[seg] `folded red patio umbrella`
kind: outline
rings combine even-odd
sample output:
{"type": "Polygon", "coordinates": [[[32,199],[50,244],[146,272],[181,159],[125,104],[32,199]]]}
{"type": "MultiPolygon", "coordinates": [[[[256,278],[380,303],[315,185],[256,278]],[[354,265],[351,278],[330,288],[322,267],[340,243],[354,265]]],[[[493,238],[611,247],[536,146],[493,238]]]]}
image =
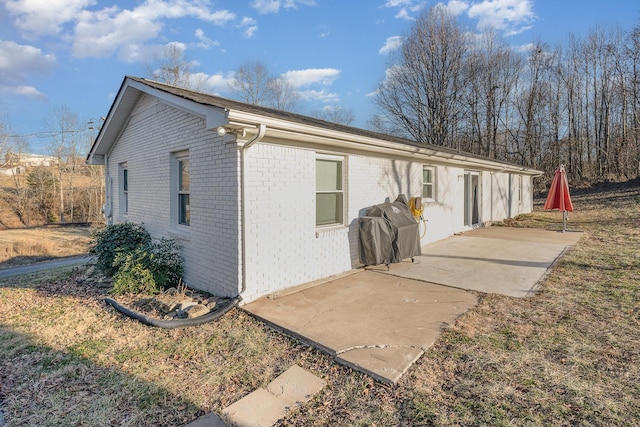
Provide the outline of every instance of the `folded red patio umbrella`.
{"type": "Polygon", "coordinates": [[[573,207],[570,196],[568,183],[564,165],[562,165],[556,170],[544,207],[545,210],[550,210],[557,209],[563,212],[563,231],[566,231],[566,212],[573,212],[573,207]]]}

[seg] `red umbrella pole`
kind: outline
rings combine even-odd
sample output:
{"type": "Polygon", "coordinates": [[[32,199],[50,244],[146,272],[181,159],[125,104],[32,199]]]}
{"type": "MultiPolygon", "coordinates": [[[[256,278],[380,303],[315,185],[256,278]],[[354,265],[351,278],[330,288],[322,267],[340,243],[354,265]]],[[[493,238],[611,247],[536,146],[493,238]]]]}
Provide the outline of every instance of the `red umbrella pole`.
{"type": "Polygon", "coordinates": [[[563,211],[563,231],[566,231],[566,222],[567,212],[573,212],[573,207],[570,196],[568,183],[564,165],[561,165],[556,171],[553,179],[551,185],[544,207],[545,210],[550,210],[557,209],[563,211]]]}

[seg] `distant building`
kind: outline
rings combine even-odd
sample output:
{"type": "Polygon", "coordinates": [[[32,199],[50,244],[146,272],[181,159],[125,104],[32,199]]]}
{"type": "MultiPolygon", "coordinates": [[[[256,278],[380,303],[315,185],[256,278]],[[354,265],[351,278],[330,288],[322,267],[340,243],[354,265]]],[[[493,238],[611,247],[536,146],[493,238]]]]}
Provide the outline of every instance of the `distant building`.
{"type": "Polygon", "coordinates": [[[0,167],[0,175],[5,176],[10,176],[23,174],[25,171],[25,167],[21,166],[8,166],[6,167],[0,167]]]}
{"type": "Polygon", "coordinates": [[[22,153],[18,153],[8,152],[5,156],[5,164],[8,166],[14,166],[35,167],[40,166],[49,167],[57,164],[57,158],[51,156],[36,154],[22,153]]]}

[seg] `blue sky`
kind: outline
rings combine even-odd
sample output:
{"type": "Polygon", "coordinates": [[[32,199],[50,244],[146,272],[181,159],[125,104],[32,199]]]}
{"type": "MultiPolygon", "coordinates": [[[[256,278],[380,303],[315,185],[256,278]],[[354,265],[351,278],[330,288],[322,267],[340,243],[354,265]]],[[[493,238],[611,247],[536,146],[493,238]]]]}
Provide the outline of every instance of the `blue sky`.
{"type": "MultiPolygon", "coordinates": [[[[414,0],[264,0],[244,1],[220,0],[0,0],[0,119],[15,136],[47,131],[46,119],[63,105],[78,114],[83,122],[105,116],[125,75],[144,77],[166,45],[176,42],[194,64],[193,72],[205,81],[206,91],[229,97],[228,82],[239,65],[247,61],[259,60],[265,63],[272,74],[288,78],[303,95],[302,114],[336,105],[350,109],[356,116],[355,126],[366,127],[367,119],[376,112],[371,95],[384,77],[388,52],[393,50],[419,14],[439,2],[414,0]]],[[[458,15],[471,31],[479,31],[488,26],[496,28],[509,44],[520,47],[539,39],[552,45],[563,41],[569,33],[583,35],[597,25],[631,27],[640,24],[640,3],[635,0],[445,0],[441,3],[458,15]]],[[[45,152],[48,141],[32,136],[25,137],[32,152],[45,152]]]]}

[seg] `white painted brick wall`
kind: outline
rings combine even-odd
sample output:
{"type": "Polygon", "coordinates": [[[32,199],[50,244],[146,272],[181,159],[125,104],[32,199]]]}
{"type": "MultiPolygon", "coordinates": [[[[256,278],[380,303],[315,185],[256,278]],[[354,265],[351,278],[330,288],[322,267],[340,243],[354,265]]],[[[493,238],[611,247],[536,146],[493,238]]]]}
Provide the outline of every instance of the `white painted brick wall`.
{"type": "Polygon", "coordinates": [[[214,132],[205,130],[203,119],[163,104],[157,103],[153,98],[145,97],[139,103],[127,127],[109,157],[108,174],[112,178],[114,222],[144,223],[144,227],[155,237],[174,237],[183,247],[182,252],[185,259],[185,281],[191,286],[220,295],[233,296],[238,294],[239,272],[238,156],[235,144],[222,141],[214,132]],[[170,199],[171,153],[189,149],[191,176],[191,224],[187,229],[187,233],[177,233],[172,229],[170,199]],[[118,163],[127,162],[129,178],[129,212],[127,217],[120,216],[118,190],[120,186],[118,174],[118,163]]]}
{"type": "MultiPolygon", "coordinates": [[[[316,152],[308,149],[277,146],[262,142],[250,148],[246,157],[247,179],[247,201],[251,206],[247,220],[248,232],[247,243],[247,290],[243,297],[245,302],[282,289],[338,274],[359,266],[358,219],[370,206],[388,201],[394,201],[399,194],[404,194],[409,198],[422,193],[422,163],[353,154],[345,157],[346,179],[346,227],[324,229],[315,227],[315,168],[316,152]]],[[[449,236],[460,229],[460,224],[456,227],[452,211],[456,210],[462,224],[462,208],[450,203],[439,201],[427,204],[425,214],[429,221],[429,231],[423,240],[423,244],[449,236]]],[[[438,167],[438,184],[439,200],[449,200],[452,192],[460,191],[464,182],[457,180],[458,169],[438,167]]]]}
{"type": "MultiPolygon", "coordinates": [[[[241,274],[239,153],[234,143],[225,142],[212,131],[206,131],[202,119],[146,97],[141,100],[120,140],[109,157],[108,174],[113,180],[113,204],[114,220],[141,223],[155,236],[184,237],[179,239],[186,262],[185,279],[189,285],[220,295],[235,296],[239,290],[241,274]],[[170,198],[171,153],[189,149],[191,169],[191,224],[186,235],[172,232],[170,198]],[[118,179],[118,163],[127,162],[129,173],[129,213],[126,218],[119,216],[118,179]]],[[[395,200],[399,193],[410,197],[422,195],[422,162],[351,154],[345,157],[346,227],[319,229],[315,227],[315,167],[316,153],[313,149],[288,147],[268,143],[268,138],[246,151],[247,255],[247,289],[243,296],[245,302],[282,289],[338,274],[358,266],[358,218],[372,205],[395,200]]],[[[421,244],[439,240],[466,229],[463,224],[464,168],[428,164],[436,169],[436,201],[424,202],[428,231],[421,244]]],[[[509,174],[482,172],[482,220],[502,220],[507,214],[506,196],[509,174]]],[[[524,177],[523,182],[523,204],[512,208],[512,214],[531,211],[531,178],[524,177]]]]}
{"type": "MultiPolygon", "coordinates": [[[[249,231],[247,241],[247,290],[244,296],[245,302],[282,289],[338,274],[359,266],[358,253],[358,218],[372,205],[395,200],[398,194],[405,194],[408,198],[422,194],[422,165],[433,166],[436,170],[436,199],[425,203],[424,216],[427,220],[427,233],[421,242],[425,244],[442,239],[470,228],[464,226],[464,168],[353,154],[345,156],[346,180],[346,227],[324,229],[315,227],[315,150],[277,146],[262,142],[251,148],[247,157],[247,201],[252,205],[247,220],[249,231]]],[[[509,174],[491,174],[485,171],[480,173],[481,191],[483,195],[481,202],[481,217],[483,221],[504,219],[508,202],[509,174]],[[495,205],[491,211],[492,198],[495,205]]],[[[523,180],[523,204],[511,206],[514,213],[526,212],[528,207],[530,179],[523,180]]]]}

